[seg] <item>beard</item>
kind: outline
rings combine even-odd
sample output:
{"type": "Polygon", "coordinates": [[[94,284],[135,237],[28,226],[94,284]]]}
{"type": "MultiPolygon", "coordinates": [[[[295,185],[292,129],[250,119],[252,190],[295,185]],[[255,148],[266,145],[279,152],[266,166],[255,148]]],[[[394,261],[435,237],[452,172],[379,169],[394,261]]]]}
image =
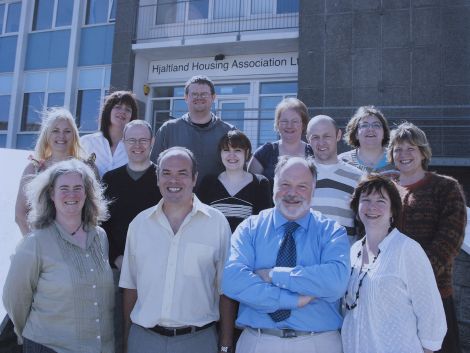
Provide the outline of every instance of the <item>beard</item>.
{"type": "Polygon", "coordinates": [[[288,195],[281,197],[275,197],[274,200],[275,207],[279,210],[282,215],[289,220],[295,220],[299,219],[309,212],[310,208],[310,199],[308,200],[302,197],[299,197],[288,195]]]}

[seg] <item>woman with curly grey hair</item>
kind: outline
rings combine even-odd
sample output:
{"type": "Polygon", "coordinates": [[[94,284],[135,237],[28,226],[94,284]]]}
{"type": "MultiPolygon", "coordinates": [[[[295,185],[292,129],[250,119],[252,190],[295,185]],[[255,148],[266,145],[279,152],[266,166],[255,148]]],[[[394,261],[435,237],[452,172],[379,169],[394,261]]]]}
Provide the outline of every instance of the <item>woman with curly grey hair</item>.
{"type": "Polygon", "coordinates": [[[3,296],[4,305],[15,327],[15,331],[24,345],[24,353],[35,352],[114,352],[113,321],[114,293],[112,272],[108,260],[108,245],[106,233],[96,224],[107,217],[107,205],[102,195],[102,189],[91,168],[79,160],[72,159],[56,163],[38,175],[27,184],[26,193],[31,210],[28,215],[29,221],[33,229],[32,233],[19,244],[13,257],[4,287],[3,296]]]}

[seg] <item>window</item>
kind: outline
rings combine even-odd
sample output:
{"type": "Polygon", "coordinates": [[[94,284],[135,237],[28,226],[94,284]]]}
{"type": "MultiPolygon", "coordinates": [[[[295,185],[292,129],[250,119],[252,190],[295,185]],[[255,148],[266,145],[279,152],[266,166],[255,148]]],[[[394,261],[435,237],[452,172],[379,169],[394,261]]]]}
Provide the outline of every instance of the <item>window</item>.
{"type": "Polygon", "coordinates": [[[259,110],[258,145],[261,145],[267,142],[274,141],[278,139],[277,133],[274,130],[274,114],[277,104],[283,99],[287,97],[296,96],[297,92],[297,82],[271,82],[267,83],[261,83],[260,87],[259,110]]]}
{"type": "Polygon", "coordinates": [[[291,13],[299,13],[299,0],[251,0],[251,14],[265,14],[274,13],[278,14],[291,13]]]}
{"type": "Polygon", "coordinates": [[[276,13],[280,14],[285,13],[298,13],[299,11],[299,0],[277,0],[277,9],[276,13]]]}
{"type": "Polygon", "coordinates": [[[89,25],[92,24],[100,24],[107,23],[115,21],[116,13],[116,0],[88,0],[87,3],[86,13],[85,24],[89,25]]]}
{"type": "Polygon", "coordinates": [[[0,35],[10,33],[14,33],[18,32],[19,28],[19,24],[21,11],[21,2],[14,2],[12,3],[0,4],[0,35]]]}
{"type": "MultiPolygon", "coordinates": [[[[158,1],[156,11],[156,24],[166,24],[175,23],[177,18],[177,9],[178,9],[176,0],[162,0],[158,1]]],[[[179,5],[180,9],[182,4],[179,5]]]]}
{"type": "Polygon", "coordinates": [[[245,16],[245,9],[244,0],[214,0],[214,18],[217,19],[232,18],[236,18],[240,16],[245,16]]]}
{"type": "Polygon", "coordinates": [[[206,19],[208,18],[209,6],[209,0],[189,0],[188,19],[191,20],[206,19]]]}
{"type": "Polygon", "coordinates": [[[15,36],[10,36],[0,37],[0,73],[7,72],[13,72],[14,70],[17,42],[17,35],[13,35],[15,36]]]}
{"type": "Polygon", "coordinates": [[[51,93],[39,92],[24,93],[21,127],[21,131],[38,131],[40,127],[41,123],[41,113],[45,107],[62,106],[64,105],[64,93],[62,92],[51,93]]]}
{"type": "Polygon", "coordinates": [[[10,95],[0,95],[0,130],[7,130],[8,128],[9,115],[10,103],[10,95]]]}
{"type": "Polygon", "coordinates": [[[77,100],[77,110],[76,114],[77,124],[81,132],[82,131],[96,131],[98,127],[99,114],[101,102],[101,89],[90,89],[88,90],[79,90],[77,100]]]}
{"type": "Polygon", "coordinates": [[[81,33],[79,60],[78,66],[104,65],[112,63],[112,57],[114,33],[114,24],[110,24],[110,25],[86,27],[82,28],[81,33]]]}
{"type": "Polygon", "coordinates": [[[33,31],[53,29],[57,27],[70,26],[71,24],[73,9],[73,0],[36,0],[35,5],[33,19],[33,25],[32,27],[33,31]]]}
{"type": "Polygon", "coordinates": [[[70,31],[70,30],[51,31],[34,33],[30,33],[28,37],[28,43],[26,56],[25,69],[28,70],[52,68],[64,68],[67,66],[69,49],[70,31]]]}

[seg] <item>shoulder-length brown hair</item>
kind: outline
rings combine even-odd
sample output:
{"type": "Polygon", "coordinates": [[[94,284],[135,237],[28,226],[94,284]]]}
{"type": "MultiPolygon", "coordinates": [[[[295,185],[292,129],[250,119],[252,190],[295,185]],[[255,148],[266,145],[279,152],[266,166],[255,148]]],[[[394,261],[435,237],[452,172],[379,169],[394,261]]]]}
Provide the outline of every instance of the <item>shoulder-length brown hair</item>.
{"type": "Polygon", "coordinates": [[[349,121],[346,127],[343,139],[345,143],[354,148],[361,147],[357,136],[360,120],[368,116],[374,116],[378,118],[381,123],[383,128],[384,134],[382,141],[382,145],[383,147],[388,145],[390,137],[390,129],[387,120],[381,111],[374,106],[362,106],[357,109],[357,111],[349,121]]]}

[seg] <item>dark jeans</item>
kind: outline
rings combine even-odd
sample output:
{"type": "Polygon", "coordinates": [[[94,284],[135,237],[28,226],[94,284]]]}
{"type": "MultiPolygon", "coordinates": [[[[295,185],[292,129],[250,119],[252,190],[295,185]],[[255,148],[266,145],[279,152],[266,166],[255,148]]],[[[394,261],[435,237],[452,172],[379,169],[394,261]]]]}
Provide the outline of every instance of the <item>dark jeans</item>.
{"type": "Polygon", "coordinates": [[[444,338],[441,349],[435,353],[461,353],[459,341],[459,333],[453,300],[452,296],[448,298],[442,298],[447,324],[447,332],[444,338]]]}
{"type": "Polygon", "coordinates": [[[23,353],[56,353],[55,351],[47,347],[23,337],[24,342],[23,345],[23,353]]]}

